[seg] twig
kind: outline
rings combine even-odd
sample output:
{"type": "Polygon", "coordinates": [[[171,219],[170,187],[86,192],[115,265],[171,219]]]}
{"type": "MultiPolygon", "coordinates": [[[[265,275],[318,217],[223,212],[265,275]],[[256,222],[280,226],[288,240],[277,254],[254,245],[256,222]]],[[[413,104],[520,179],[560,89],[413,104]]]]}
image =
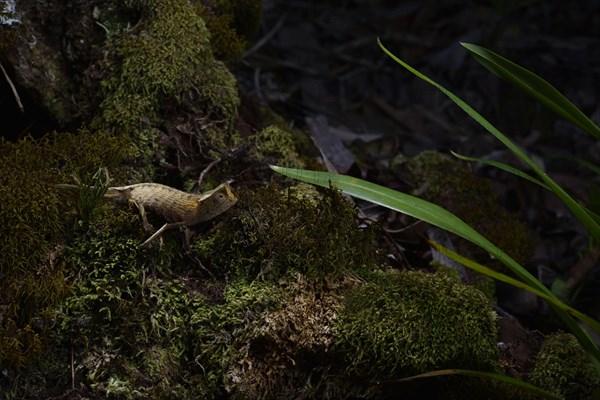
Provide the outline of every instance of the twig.
{"type": "Polygon", "coordinates": [[[21,112],[22,113],[26,113],[25,112],[24,108],[17,91],[16,88],[7,73],[7,72],[1,63],[0,64],[0,69],[1,69],[6,80],[11,88],[11,89],[16,100],[18,106],[21,112]]]}

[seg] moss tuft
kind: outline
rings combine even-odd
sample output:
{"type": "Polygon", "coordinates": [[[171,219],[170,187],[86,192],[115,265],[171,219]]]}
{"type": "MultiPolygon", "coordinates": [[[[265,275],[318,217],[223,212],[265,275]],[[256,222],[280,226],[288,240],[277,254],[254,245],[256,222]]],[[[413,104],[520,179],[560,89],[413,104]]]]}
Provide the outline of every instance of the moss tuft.
{"type": "Polygon", "coordinates": [[[494,370],[497,366],[498,361],[496,316],[488,299],[480,292],[445,274],[428,274],[421,272],[378,272],[370,276],[364,283],[351,289],[346,293],[336,328],[337,343],[347,365],[347,374],[369,379],[369,381],[408,376],[436,369],[455,368],[494,370]]]}
{"type": "Polygon", "coordinates": [[[277,279],[292,271],[300,272],[312,277],[344,274],[350,271],[362,271],[374,266],[375,260],[372,230],[361,230],[356,227],[356,210],[338,191],[328,190],[316,205],[311,201],[286,194],[273,185],[258,190],[254,193],[240,193],[240,200],[231,214],[231,219],[220,229],[193,245],[193,251],[202,260],[210,260],[210,269],[215,273],[253,278],[277,279]]]}
{"type": "Polygon", "coordinates": [[[567,333],[555,333],[546,338],[537,356],[534,370],[531,375],[531,383],[532,383],[569,400],[590,399],[600,397],[600,380],[588,356],[581,347],[574,335],[567,333]]]}

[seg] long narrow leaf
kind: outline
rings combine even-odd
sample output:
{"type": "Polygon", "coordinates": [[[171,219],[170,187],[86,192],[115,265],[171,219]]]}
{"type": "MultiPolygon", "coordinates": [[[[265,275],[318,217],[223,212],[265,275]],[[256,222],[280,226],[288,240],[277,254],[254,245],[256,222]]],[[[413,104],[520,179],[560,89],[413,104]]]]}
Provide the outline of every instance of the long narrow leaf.
{"type": "Polygon", "coordinates": [[[477,162],[492,166],[518,176],[529,181],[538,185],[546,189],[550,190],[549,187],[537,179],[526,173],[518,169],[507,164],[491,160],[484,159],[465,156],[451,151],[452,155],[458,158],[466,161],[477,162]]]}
{"type": "Polygon", "coordinates": [[[394,382],[402,382],[425,378],[452,375],[460,375],[471,376],[488,379],[492,379],[497,381],[506,383],[520,388],[532,394],[537,395],[550,400],[561,400],[562,398],[533,385],[515,378],[491,372],[484,371],[457,369],[447,369],[441,370],[433,371],[405,378],[398,380],[394,382]]]}
{"type": "Polygon", "coordinates": [[[442,254],[463,265],[478,272],[527,291],[536,295],[542,298],[548,302],[574,316],[586,324],[599,333],[600,333],[600,322],[597,321],[564,303],[555,296],[550,296],[533,287],[504,274],[493,270],[463,256],[451,250],[432,240],[428,240],[429,244],[442,254]]]}
{"type": "Polygon", "coordinates": [[[539,76],[501,56],[487,49],[473,44],[461,43],[481,64],[494,73],[509,82],[518,87],[548,107],[560,116],[588,133],[598,139],[600,139],[600,128],[596,125],[570,101],[550,84],[539,76]]]}
{"type": "Polygon", "coordinates": [[[600,226],[592,216],[534,162],[517,146],[474,109],[457,96],[444,87],[413,68],[387,50],[378,39],[378,43],[382,50],[395,61],[421,79],[429,83],[437,88],[445,94],[477,122],[500,141],[531,168],[540,178],[561,200],[573,213],[585,227],[589,233],[596,241],[600,242],[600,226]]]}
{"type": "MultiPolygon", "coordinates": [[[[324,187],[335,186],[343,192],[352,196],[378,204],[414,217],[444,229],[468,240],[484,249],[502,262],[526,283],[551,297],[556,297],[553,293],[508,255],[455,215],[441,207],[416,197],[356,178],[327,172],[312,171],[270,166],[274,171],[299,180],[324,187]]],[[[568,313],[557,307],[553,307],[560,317],[578,339],[582,346],[590,356],[598,372],[600,373],[600,351],[597,346],[568,313]]]]}

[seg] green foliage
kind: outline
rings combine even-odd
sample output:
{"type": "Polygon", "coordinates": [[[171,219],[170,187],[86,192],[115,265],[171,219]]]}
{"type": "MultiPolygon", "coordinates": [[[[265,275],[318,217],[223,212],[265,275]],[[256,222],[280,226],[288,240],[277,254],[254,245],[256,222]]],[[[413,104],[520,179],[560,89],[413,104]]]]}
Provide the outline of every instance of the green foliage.
{"type": "Polygon", "coordinates": [[[115,209],[96,222],[89,225],[86,233],[75,238],[65,253],[64,261],[71,281],[71,293],[56,309],[55,326],[52,332],[51,350],[60,355],[60,349],[68,348],[72,351],[78,366],[76,380],[104,395],[119,395],[125,398],[166,398],[202,395],[190,393],[183,383],[180,368],[187,356],[185,350],[189,347],[186,325],[190,317],[190,309],[195,309],[202,301],[189,295],[180,281],[164,275],[180,261],[176,246],[167,236],[162,248],[140,249],[139,244],[145,235],[137,214],[130,211],[115,209]]]}
{"type": "Polygon", "coordinates": [[[361,230],[356,227],[356,210],[338,191],[326,191],[318,204],[295,196],[288,196],[274,186],[258,189],[255,193],[240,193],[240,200],[233,211],[231,219],[221,228],[193,246],[193,250],[201,260],[210,260],[210,271],[222,274],[235,276],[260,277],[264,279],[278,278],[293,270],[312,276],[340,275],[349,271],[362,271],[374,265],[375,260],[372,233],[369,229],[361,230]]]}
{"type": "Polygon", "coordinates": [[[92,177],[91,182],[87,183],[77,179],[78,183],[76,187],[78,191],[77,207],[79,216],[83,222],[87,223],[91,221],[95,215],[100,203],[102,200],[109,186],[109,177],[106,169],[99,168],[97,172],[92,177]],[[104,180],[102,174],[104,171],[104,180]]]}
{"type": "MultiPolygon", "coordinates": [[[[480,62],[495,73],[503,77],[535,97],[564,118],[597,138],[600,137],[600,129],[576,107],[546,81],[529,71],[481,47],[465,44],[466,48],[473,53],[480,62]]],[[[449,90],[413,68],[387,50],[378,39],[378,44],[386,54],[416,76],[437,88],[447,96],[477,122],[503,144],[535,173],[541,182],[561,200],[571,211],[583,225],[592,239],[600,242],[600,226],[597,216],[581,205],[570,195],[539,166],[506,136],[469,105],[449,90]]],[[[596,372],[600,377],[600,349],[590,336],[579,327],[568,313],[551,303],[554,309],[582,345],[593,363],[596,372]]],[[[504,262],[515,273],[528,284],[540,290],[557,302],[558,300],[543,284],[522,270],[518,263],[513,263],[512,258],[508,257],[504,262]]],[[[509,171],[513,167],[503,169],[509,171]]],[[[502,253],[501,260],[506,257],[502,253]]]]}
{"type": "Polygon", "coordinates": [[[114,39],[116,54],[108,78],[102,82],[102,100],[99,107],[100,111],[93,121],[93,126],[128,135],[135,139],[139,155],[146,160],[152,159],[157,149],[156,139],[158,134],[157,126],[160,121],[159,111],[165,112],[167,105],[176,105],[226,122],[229,127],[235,117],[239,101],[234,78],[221,62],[216,61],[211,54],[208,32],[203,21],[196,13],[188,1],[182,0],[173,1],[159,0],[131,0],[126,2],[126,6],[138,12],[141,17],[133,29],[114,39]]]}
{"type": "Polygon", "coordinates": [[[536,358],[535,368],[531,375],[531,382],[558,395],[570,400],[578,400],[598,398],[600,394],[600,378],[595,372],[594,367],[586,353],[577,341],[576,337],[567,333],[558,333],[548,336],[536,358]]]}
{"type": "Polygon", "coordinates": [[[396,273],[374,273],[363,284],[351,289],[346,293],[336,328],[338,345],[343,353],[349,374],[377,379],[402,377],[435,369],[452,367],[457,368],[493,370],[497,368],[498,352],[496,345],[496,316],[488,299],[480,292],[446,275],[409,272],[396,273]]]}

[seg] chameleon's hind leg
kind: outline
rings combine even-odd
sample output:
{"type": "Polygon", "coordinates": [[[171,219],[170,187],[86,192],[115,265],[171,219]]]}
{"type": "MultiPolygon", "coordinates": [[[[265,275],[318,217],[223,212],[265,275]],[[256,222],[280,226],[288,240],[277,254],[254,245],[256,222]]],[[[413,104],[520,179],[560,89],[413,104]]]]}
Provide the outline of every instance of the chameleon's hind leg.
{"type": "Polygon", "coordinates": [[[143,247],[147,246],[157,237],[163,232],[167,230],[185,225],[185,221],[180,222],[172,223],[167,223],[165,224],[158,230],[153,234],[144,242],[139,247],[143,247]]]}

